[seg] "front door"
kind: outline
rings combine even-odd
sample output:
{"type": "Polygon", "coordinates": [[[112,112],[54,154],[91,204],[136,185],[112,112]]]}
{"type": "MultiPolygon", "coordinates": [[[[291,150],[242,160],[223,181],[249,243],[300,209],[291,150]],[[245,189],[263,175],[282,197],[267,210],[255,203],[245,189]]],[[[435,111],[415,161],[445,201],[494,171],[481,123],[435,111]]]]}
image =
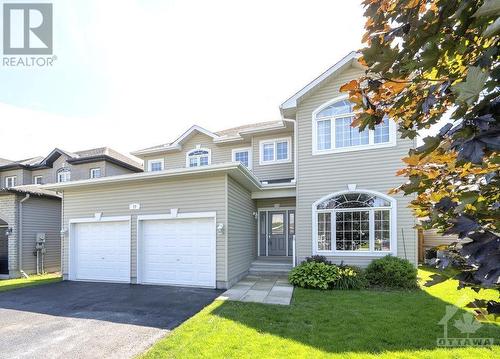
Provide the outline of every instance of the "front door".
{"type": "Polygon", "coordinates": [[[286,211],[268,211],[268,256],[287,256],[286,249],[286,211]]]}

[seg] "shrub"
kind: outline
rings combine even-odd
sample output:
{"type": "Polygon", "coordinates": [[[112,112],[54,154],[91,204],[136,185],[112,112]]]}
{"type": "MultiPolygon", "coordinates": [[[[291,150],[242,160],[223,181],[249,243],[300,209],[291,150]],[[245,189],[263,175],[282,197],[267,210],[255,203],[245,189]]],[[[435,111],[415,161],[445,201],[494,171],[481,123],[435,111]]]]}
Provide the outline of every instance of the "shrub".
{"type": "Polygon", "coordinates": [[[388,255],[382,258],[372,261],[368,266],[365,272],[366,277],[370,285],[394,288],[402,288],[411,289],[417,287],[417,269],[407,260],[388,255]]]}
{"type": "Polygon", "coordinates": [[[325,289],[329,289],[332,282],[334,282],[338,277],[338,267],[322,262],[306,261],[291,270],[289,277],[289,282],[294,285],[302,288],[325,289]]]}
{"type": "Polygon", "coordinates": [[[318,255],[314,255],[310,257],[308,257],[304,260],[307,262],[313,262],[320,263],[331,264],[331,262],[327,260],[328,259],[324,256],[318,255]]]}
{"type": "Polygon", "coordinates": [[[338,267],[338,277],[335,281],[331,283],[331,288],[344,290],[351,289],[361,289],[367,287],[368,283],[365,276],[363,271],[359,267],[347,266],[343,265],[338,267]]]}

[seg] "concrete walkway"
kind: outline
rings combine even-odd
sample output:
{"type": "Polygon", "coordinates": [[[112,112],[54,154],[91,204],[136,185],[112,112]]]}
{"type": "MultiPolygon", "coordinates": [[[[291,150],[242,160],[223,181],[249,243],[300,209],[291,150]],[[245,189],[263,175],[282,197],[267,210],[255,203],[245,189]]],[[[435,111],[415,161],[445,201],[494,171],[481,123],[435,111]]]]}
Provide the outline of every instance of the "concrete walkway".
{"type": "Polygon", "coordinates": [[[293,286],[289,284],[286,276],[259,276],[249,275],[241,280],[218,298],[220,300],[227,300],[271,304],[290,305],[293,292],[293,286]]]}

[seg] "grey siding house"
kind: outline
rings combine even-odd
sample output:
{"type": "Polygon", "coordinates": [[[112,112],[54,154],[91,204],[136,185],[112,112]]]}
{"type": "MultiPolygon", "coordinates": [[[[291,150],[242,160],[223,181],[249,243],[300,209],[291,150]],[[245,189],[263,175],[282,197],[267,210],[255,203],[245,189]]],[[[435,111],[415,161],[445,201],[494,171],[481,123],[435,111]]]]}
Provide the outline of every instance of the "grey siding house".
{"type": "Polygon", "coordinates": [[[285,272],[311,255],[322,254],[335,262],[365,266],[375,258],[391,254],[417,263],[417,238],[414,219],[407,205],[412,198],[388,195],[388,191],[404,181],[394,174],[403,164],[401,160],[416,143],[398,137],[395,123],[388,119],[373,130],[360,131],[350,126],[355,114],[346,96],[338,91],[340,86],[364,72],[354,52],[348,55],[283,103],[280,108],[282,120],[245,125],[216,132],[194,125],[172,142],[132,152],[144,161],[145,172],[43,186],[61,193],[63,202],[62,243],[62,271],[65,279],[151,284],[164,284],[216,288],[228,288],[249,272],[285,272]]]}
{"type": "Polygon", "coordinates": [[[43,184],[89,179],[131,173],[142,172],[142,165],[109,148],[100,148],[72,153],[55,148],[47,157],[37,157],[20,161],[11,161],[0,158],[0,278],[10,278],[33,273],[61,271],[61,228],[62,206],[61,197],[57,192],[41,188],[43,184]],[[37,252],[37,240],[40,244],[37,252]]]}

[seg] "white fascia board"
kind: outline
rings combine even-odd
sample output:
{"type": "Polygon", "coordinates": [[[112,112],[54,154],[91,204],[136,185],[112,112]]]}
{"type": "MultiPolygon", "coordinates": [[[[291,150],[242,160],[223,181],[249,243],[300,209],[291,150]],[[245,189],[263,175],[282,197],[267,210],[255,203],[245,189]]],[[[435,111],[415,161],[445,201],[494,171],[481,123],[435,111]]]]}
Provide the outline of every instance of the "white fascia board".
{"type": "Polygon", "coordinates": [[[165,146],[152,149],[149,149],[139,150],[129,153],[135,156],[138,156],[152,154],[158,154],[166,152],[175,151],[179,151],[182,149],[181,146],[165,145],[165,146]]]}
{"type": "Polygon", "coordinates": [[[175,177],[191,175],[194,176],[218,172],[227,172],[247,182],[248,186],[255,190],[259,190],[261,185],[257,177],[244,166],[238,162],[229,162],[225,163],[191,168],[181,168],[165,170],[161,171],[136,173],[92,179],[65,182],[49,184],[40,186],[41,189],[62,190],[69,188],[74,188],[100,185],[105,184],[111,184],[145,180],[151,179],[175,177]]]}
{"type": "Polygon", "coordinates": [[[281,111],[294,108],[297,106],[297,102],[300,98],[320,84],[352,60],[360,57],[361,55],[355,51],[352,51],[338,62],[308,84],[295,94],[280,105],[280,109],[281,111]]]}
{"type": "Polygon", "coordinates": [[[194,125],[190,128],[184,133],[176,140],[172,143],[172,146],[180,145],[180,143],[194,131],[197,131],[206,135],[213,138],[214,139],[219,138],[219,136],[197,125],[194,125]]]}

